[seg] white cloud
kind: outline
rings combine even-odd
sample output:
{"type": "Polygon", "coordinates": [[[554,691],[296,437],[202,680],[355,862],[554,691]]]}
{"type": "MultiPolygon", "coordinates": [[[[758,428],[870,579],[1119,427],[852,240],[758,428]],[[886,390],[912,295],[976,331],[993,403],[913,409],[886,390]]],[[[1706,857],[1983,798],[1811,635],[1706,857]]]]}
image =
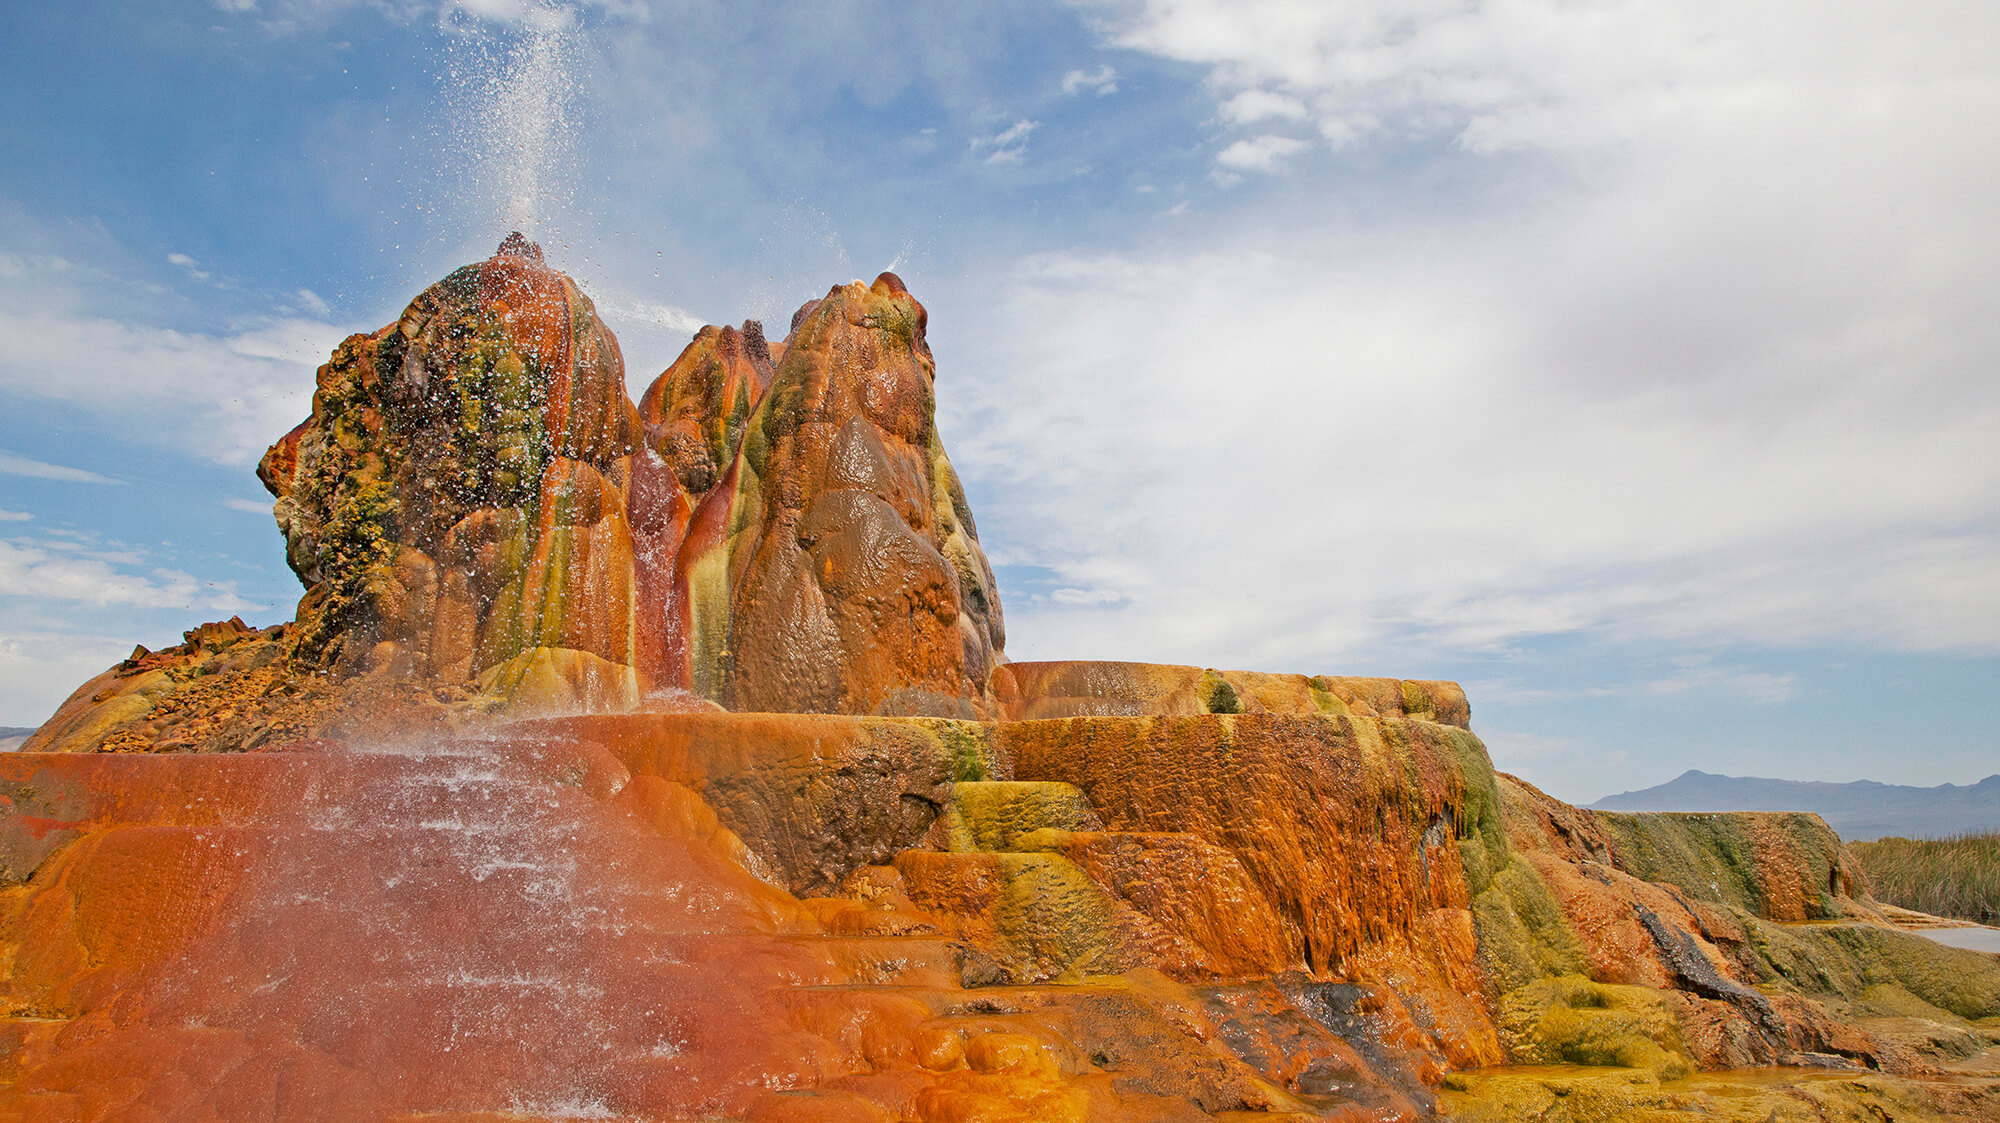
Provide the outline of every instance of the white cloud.
{"type": "Polygon", "coordinates": [[[590,294],[604,322],[613,328],[626,364],[626,386],[631,397],[636,401],[709,321],[683,308],[655,301],[626,290],[593,283],[590,294]]]}
{"type": "Polygon", "coordinates": [[[1999,352],[1977,284],[1961,265],[1919,283],[1907,267],[1840,270],[1807,258],[1733,259],[1737,245],[1689,238],[1684,254],[1634,253],[1661,231],[1622,223],[1633,199],[1556,207],[1488,233],[1384,239],[1317,237],[1282,252],[1035,258],[1009,284],[985,371],[957,392],[954,460],[1000,500],[980,513],[989,536],[1033,544],[1066,587],[1122,589],[1127,607],[1106,617],[1024,610],[1009,617],[1016,657],[1142,657],[1303,669],[1400,635],[1455,651],[1501,649],[1526,637],[1584,631],[1767,644],[1862,641],[1915,650],[2000,651],[2000,391],[1984,376],[1999,352]]]}
{"type": "Polygon", "coordinates": [[[1330,138],[1389,132],[1449,133],[1474,150],[1530,147],[1582,152],[1675,126],[1687,118],[1796,109],[1842,112],[1891,103],[1915,85],[1986,100],[1994,95],[1988,47],[2000,33],[2000,11],[1990,5],[1947,1],[1900,6],[1779,0],[1749,8],[1725,0],[1574,6],[1555,0],[1449,3],[1432,0],[1379,0],[1366,4],[1302,4],[1289,0],[1144,0],[1111,21],[1115,45],[1212,67],[1210,81],[1227,107],[1252,94],[1244,108],[1288,101],[1308,108],[1330,138]]]}
{"type": "Polygon", "coordinates": [[[96,635],[41,631],[0,631],[0,724],[33,726],[45,720],[74,689],[129,655],[134,641],[96,635]]]}
{"type": "Polygon", "coordinates": [[[1655,696],[1674,696],[1697,693],[1708,696],[1735,695],[1760,705],[1782,704],[1797,696],[1799,680],[1795,673],[1774,673],[1754,671],[1739,667],[1693,667],[1642,685],[1642,692],[1655,696]]]}
{"type": "Polygon", "coordinates": [[[119,484],[124,482],[92,472],[76,468],[46,463],[0,450],[0,474],[59,481],[104,484],[119,484]]]}
{"type": "Polygon", "coordinates": [[[974,153],[986,153],[985,163],[1007,163],[1018,162],[1023,158],[1029,136],[1040,123],[1025,119],[1018,119],[1011,125],[995,134],[973,138],[969,143],[969,150],[974,153]]]}
{"type": "Polygon", "coordinates": [[[654,301],[624,291],[612,290],[598,296],[595,301],[605,321],[616,329],[632,325],[641,325],[690,337],[707,325],[709,321],[683,308],[654,301]]]}
{"type": "Polygon", "coordinates": [[[131,425],[135,438],[182,448],[201,458],[228,464],[252,463],[271,441],[291,428],[309,412],[313,373],[347,331],[312,320],[282,319],[227,336],[185,332],[66,312],[24,300],[9,301],[0,314],[0,389],[13,393],[74,403],[131,425]]]}
{"type": "Polygon", "coordinates": [[[1090,90],[1100,96],[1114,94],[1118,90],[1116,70],[1107,64],[1088,72],[1080,69],[1068,71],[1062,80],[1062,92],[1066,95],[1073,95],[1083,90],[1090,90]]]}
{"type": "Polygon", "coordinates": [[[1715,663],[1703,652],[1670,658],[1665,672],[1607,684],[1558,688],[1524,683],[1514,678],[1470,683],[1470,692],[1484,703],[1506,706],[1531,705],[1587,699],[1646,697],[1657,698],[1695,694],[1709,699],[1736,698],[1758,705],[1782,704],[1798,696],[1801,676],[1792,671],[1765,671],[1731,663],[1715,663]]]}
{"type": "Polygon", "coordinates": [[[168,254],[166,259],[169,263],[181,268],[193,279],[199,281],[205,281],[209,279],[211,274],[198,268],[195,260],[184,253],[175,252],[168,254]]]}
{"type": "Polygon", "coordinates": [[[24,512],[18,512],[0,508],[0,522],[10,522],[29,521],[33,519],[34,515],[24,512]]]}
{"type": "Polygon", "coordinates": [[[137,558],[128,551],[102,551],[62,548],[65,544],[13,539],[0,541],[0,595],[61,600],[101,606],[124,605],[139,608],[199,609],[227,613],[241,612],[256,607],[238,596],[234,582],[205,582],[185,572],[164,568],[148,568],[143,572],[132,572],[137,558]]]}
{"type": "Polygon", "coordinates": [[[271,515],[273,506],[272,501],[246,498],[230,497],[222,500],[222,506],[228,509],[236,511],[267,516],[271,515]]]}
{"type": "Polygon", "coordinates": [[[1241,91],[1222,101],[1219,108],[1224,118],[1234,124],[1247,125],[1270,119],[1303,120],[1310,116],[1305,104],[1297,98],[1267,90],[1254,88],[1241,91]]]}
{"type": "MultiPolygon", "coordinates": [[[[1586,632],[1636,640],[1767,645],[1858,643],[1915,651],[2000,653],[2000,321],[1999,150],[1964,139],[2000,132],[2000,83],[1983,48],[2000,28],[2000,9],[1947,3],[1892,9],[1854,5],[1301,5],[1158,0],[1118,26],[1118,44],[1205,64],[1222,105],[1255,90],[1298,102],[1318,127],[1440,162],[1471,186],[1402,211],[1373,207],[1363,228],[1306,196],[1180,229],[1175,241],[1142,253],[1055,254],[1026,261],[1010,282],[978,376],[952,400],[955,462],[1000,501],[980,513],[988,535],[1031,541],[1062,586],[1120,588],[1125,604],[1077,616],[1029,606],[1009,618],[1015,657],[1134,657],[1319,669],[1368,649],[1501,650],[1531,637],[1586,632]],[[1536,190],[1523,193],[1483,167],[1532,170],[1536,190]],[[1436,157],[1438,136],[1458,138],[1460,152],[1436,157]]],[[[1775,700],[1792,684],[1748,670],[1729,689],[1775,700]]],[[[1253,136],[1222,149],[1244,171],[1266,166],[1253,136]]]]}
{"type": "Polygon", "coordinates": [[[1223,167],[1241,171],[1268,173],[1277,171],[1285,160],[1308,147],[1307,142],[1281,135],[1267,134],[1233,143],[1217,155],[1216,162],[1223,167]]]}
{"type": "Polygon", "coordinates": [[[1064,587],[1053,590],[1049,595],[1049,599],[1059,604],[1085,606],[1115,604],[1123,600],[1123,595],[1115,590],[1064,587]]]}

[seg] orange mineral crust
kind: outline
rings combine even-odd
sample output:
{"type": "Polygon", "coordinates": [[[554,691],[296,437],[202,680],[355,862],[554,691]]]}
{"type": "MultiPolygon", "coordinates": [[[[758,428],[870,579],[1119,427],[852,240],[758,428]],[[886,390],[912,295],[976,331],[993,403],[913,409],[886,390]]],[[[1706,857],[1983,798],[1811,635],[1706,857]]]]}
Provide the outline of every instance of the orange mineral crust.
{"type": "MultiPolygon", "coordinates": [[[[330,1119],[491,1113],[510,1118],[1189,1119],[1190,1096],[1221,1109],[1306,1104],[1217,1041],[1216,1013],[1284,1039],[1288,1032],[1151,972],[1135,971],[1069,987],[965,988],[960,947],[894,887],[893,870],[864,867],[853,895],[803,901],[752,874],[762,863],[691,788],[655,774],[634,774],[594,741],[559,736],[544,723],[524,735],[426,745],[239,755],[17,755],[0,760],[0,786],[13,800],[9,857],[33,871],[5,892],[9,1081],[0,1108],[25,1119],[330,1119]]],[[[1367,1071],[1352,1049],[1322,1030],[1320,1048],[1352,1075],[1367,1071]]],[[[726,781],[757,765],[721,752],[708,773],[726,781]]],[[[1390,1092],[1369,1091],[1365,1103],[1396,1103],[1390,1092]]]]}

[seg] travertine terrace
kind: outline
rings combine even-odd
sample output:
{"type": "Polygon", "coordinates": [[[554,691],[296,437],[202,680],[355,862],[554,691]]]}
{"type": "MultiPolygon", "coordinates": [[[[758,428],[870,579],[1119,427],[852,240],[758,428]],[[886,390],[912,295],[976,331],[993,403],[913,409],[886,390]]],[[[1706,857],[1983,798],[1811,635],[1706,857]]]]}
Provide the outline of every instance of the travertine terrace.
{"type": "Polygon", "coordinates": [[[635,405],[615,338],[582,292],[519,236],[421,294],[393,325],[343,342],[320,372],[311,414],[259,466],[304,593],[296,620],[270,629],[207,623],[86,683],[19,753],[0,758],[2,1119],[1117,1121],[1229,1119],[2000,1119],[2000,960],[1913,937],[1871,899],[1837,837],[1811,815],[1616,815],[1578,810],[1492,768],[1456,684],[1122,663],[1010,663],[992,569],[936,428],[926,311],[893,274],[832,288],[772,342],[759,324],[704,329],[635,405]]]}

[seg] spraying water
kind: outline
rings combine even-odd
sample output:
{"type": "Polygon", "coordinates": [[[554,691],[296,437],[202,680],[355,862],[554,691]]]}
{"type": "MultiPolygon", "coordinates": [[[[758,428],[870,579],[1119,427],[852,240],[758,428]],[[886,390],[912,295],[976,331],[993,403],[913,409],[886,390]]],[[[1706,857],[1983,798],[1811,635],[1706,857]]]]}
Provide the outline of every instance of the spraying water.
{"type": "Polygon", "coordinates": [[[559,0],[485,1],[448,8],[442,27],[446,34],[444,69],[447,118],[455,124],[447,147],[453,157],[455,207],[484,241],[493,229],[520,231],[531,237],[547,233],[574,200],[575,135],[580,115],[584,62],[582,21],[576,8],[559,0]]]}

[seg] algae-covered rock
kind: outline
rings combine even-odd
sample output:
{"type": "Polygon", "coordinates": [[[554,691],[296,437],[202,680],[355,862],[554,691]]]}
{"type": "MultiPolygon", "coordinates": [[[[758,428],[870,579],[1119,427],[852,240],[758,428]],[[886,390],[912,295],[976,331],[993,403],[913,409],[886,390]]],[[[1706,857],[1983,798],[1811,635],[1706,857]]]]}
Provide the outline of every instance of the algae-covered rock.
{"type": "Polygon", "coordinates": [[[993,672],[993,689],[1007,719],[1015,721],[1087,716],[1171,716],[1208,713],[1325,714],[1376,718],[1408,718],[1466,727],[1470,710],[1460,686],[1449,682],[1281,674],[1115,661],[1049,661],[1006,664],[993,672]]]}
{"type": "Polygon", "coordinates": [[[1841,898],[1850,898],[1864,882],[1858,866],[1823,819],[1808,813],[1735,812],[1725,813],[1643,813],[1593,812],[1608,837],[1611,863],[1643,880],[1673,884],[1688,896],[1742,908],[1774,920],[1795,921],[1843,916],[1841,898]]]}
{"type": "Polygon", "coordinates": [[[1681,1040],[1679,1019],[1662,992],[1649,988],[1600,984],[1573,974],[1541,980],[1510,992],[1502,1004],[1501,1029],[1513,1061],[1529,1064],[1573,1064],[1646,1069],[1667,1080],[1685,1075],[1694,1068],[1681,1040]]]}
{"type": "Polygon", "coordinates": [[[1456,1064],[1495,1063],[1502,1058],[1489,1012],[1463,852],[1468,843],[1485,859],[1504,865],[1506,850],[1490,763],[1477,739],[1462,729],[1427,721],[1375,720],[1343,715],[1203,714],[1181,716],[1094,717],[1003,723],[995,736],[1013,763],[1015,779],[1068,782],[1084,792],[1111,832],[1184,832],[1232,854],[1278,921],[1287,957],[1318,973],[1380,982],[1410,1006],[1416,1040],[1456,1064]]]}
{"type": "Polygon", "coordinates": [[[1073,785],[1049,782],[985,781],[954,783],[951,803],[944,820],[947,848],[956,852],[1013,850],[1021,837],[1043,830],[1070,832],[1099,829],[1101,825],[1087,798],[1073,785]]]}
{"type": "Polygon", "coordinates": [[[306,585],[293,653],[302,663],[347,673],[384,668],[425,678],[465,682],[536,647],[570,647],[625,666],[637,666],[632,539],[625,509],[641,427],[626,393],[618,343],[574,282],[543,264],[539,249],[516,235],[491,260],[459,269],[415,299],[392,326],[346,340],[319,373],[312,416],[268,452],[258,472],[273,495],[291,566],[306,585]]]}
{"type": "Polygon", "coordinates": [[[753,412],[773,380],[773,361],[759,322],[751,320],[740,328],[705,326],[669,368],[661,374],[642,397],[637,408],[648,446],[666,462],[680,488],[697,500],[715,486],[734,459],[753,412]]]}

